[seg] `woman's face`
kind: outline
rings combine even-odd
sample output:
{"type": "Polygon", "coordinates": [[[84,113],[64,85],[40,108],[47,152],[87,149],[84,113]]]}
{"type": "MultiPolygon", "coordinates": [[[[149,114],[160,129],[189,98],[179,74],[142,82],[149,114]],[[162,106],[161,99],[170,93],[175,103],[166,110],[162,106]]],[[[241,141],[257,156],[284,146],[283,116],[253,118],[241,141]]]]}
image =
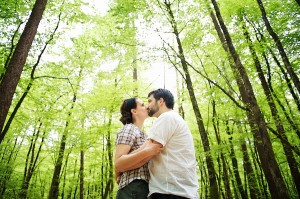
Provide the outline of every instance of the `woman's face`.
{"type": "Polygon", "coordinates": [[[141,99],[137,98],[136,101],[137,106],[135,110],[136,110],[136,117],[141,117],[139,118],[144,119],[148,118],[148,112],[146,107],[144,103],[141,99]]]}

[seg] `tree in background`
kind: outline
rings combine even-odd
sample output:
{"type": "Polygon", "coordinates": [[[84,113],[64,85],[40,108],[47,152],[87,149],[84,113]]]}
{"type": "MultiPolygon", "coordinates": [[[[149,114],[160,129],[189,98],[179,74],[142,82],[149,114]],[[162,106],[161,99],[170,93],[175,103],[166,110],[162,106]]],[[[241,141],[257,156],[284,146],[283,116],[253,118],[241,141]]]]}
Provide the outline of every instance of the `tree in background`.
{"type": "Polygon", "coordinates": [[[10,106],[12,102],[15,91],[17,86],[27,57],[38,28],[40,22],[48,0],[36,0],[36,1],[24,30],[22,34],[11,58],[8,65],[4,75],[1,81],[0,88],[0,132],[1,130],[0,139],[0,143],[4,140],[5,135],[2,131],[10,106]]]}

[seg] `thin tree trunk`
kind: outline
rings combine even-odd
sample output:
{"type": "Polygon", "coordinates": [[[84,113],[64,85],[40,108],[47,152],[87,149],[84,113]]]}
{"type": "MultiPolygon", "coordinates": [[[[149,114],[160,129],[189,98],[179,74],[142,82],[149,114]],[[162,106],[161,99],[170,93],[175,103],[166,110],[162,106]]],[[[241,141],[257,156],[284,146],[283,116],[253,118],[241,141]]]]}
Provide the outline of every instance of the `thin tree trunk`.
{"type": "Polygon", "coordinates": [[[80,155],[80,199],[83,199],[84,197],[84,152],[85,151],[81,150],[80,155]]]}
{"type": "MultiPolygon", "coordinates": [[[[259,176],[255,178],[257,178],[259,183],[259,187],[262,189],[263,197],[264,198],[270,198],[270,195],[267,189],[268,189],[266,180],[265,179],[265,175],[264,177],[263,171],[259,157],[259,156],[255,147],[249,147],[249,149],[250,149],[253,162],[255,170],[255,173],[259,176]]],[[[248,138],[248,143],[250,143],[250,141],[248,138]]]]}
{"type": "Polygon", "coordinates": [[[233,168],[233,172],[235,177],[235,181],[236,181],[238,187],[239,193],[242,199],[247,199],[247,194],[246,196],[245,190],[243,186],[243,184],[239,173],[238,162],[234,151],[234,147],[232,141],[232,133],[229,128],[229,123],[230,122],[226,121],[226,131],[229,136],[230,150],[230,155],[233,168]]]}
{"type": "MultiPolygon", "coordinates": [[[[74,199],[78,198],[76,197],[78,188],[79,185],[80,187],[80,171],[77,176],[76,174],[77,168],[76,169],[77,162],[77,158],[76,161],[73,174],[74,174],[73,177],[74,181],[76,181],[76,185],[74,190],[73,199],[74,199]]],[[[70,197],[72,193],[73,192],[70,192],[70,197]]]]}
{"type": "MultiPolygon", "coordinates": [[[[286,72],[283,68],[276,56],[272,49],[269,47],[267,47],[274,60],[276,64],[279,68],[284,77],[285,80],[289,89],[289,91],[291,94],[296,104],[299,111],[300,111],[300,104],[299,95],[296,94],[293,88],[292,83],[286,72]]],[[[258,28],[256,28],[254,24],[248,19],[244,16],[248,23],[251,24],[251,25],[256,32],[255,37],[256,35],[256,38],[259,42],[261,47],[264,49],[265,48],[263,44],[264,43],[266,43],[266,39],[262,33],[260,32],[258,28]],[[260,38],[258,38],[258,35],[260,35],[260,38]]],[[[265,52],[263,52],[263,55],[265,60],[267,64],[268,70],[268,84],[271,85],[271,81],[270,68],[271,68],[268,60],[266,54],[265,56],[265,52]]]]}
{"type": "Polygon", "coordinates": [[[278,49],[284,64],[288,72],[291,77],[298,92],[300,95],[300,82],[298,77],[294,71],[287,56],[283,46],[280,40],[280,39],[273,29],[267,17],[265,9],[263,4],[261,0],[257,0],[257,2],[261,11],[263,20],[267,29],[269,33],[273,39],[278,49]]]}
{"type": "MultiPolygon", "coordinates": [[[[7,181],[8,183],[14,170],[13,165],[14,162],[17,156],[18,152],[20,148],[21,147],[17,148],[18,142],[18,137],[16,137],[13,145],[12,149],[10,149],[9,155],[7,159],[7,161],[4,157],[4,153],[2,159],[3,165],[5,165],[5,171],[1,171],[0,188],[0,199],[3,195],[4,196],[7,186],[6,188],[7,181]]],[[[20,144],[19,142],[19,146],[21,146],[23,142],[23,138],[20,144]]],[[[11,145],[7,146],[10,147],[10,146],[11,145]]]]}
{"type": "Polygon", "coordinates": [[[56,161],[53,175],[50,189],[48,198],[51,199],[57,199],[58,197],[59,191],[60,175],[63,161],[68,132],[69,132],[69,125],[74,107],[76,102],[77,98],[78,85],[80,84],[83,67],[80,67],[80,69],[78,77],[77,87],[74,91],[72,102],[72,104],[69,111],[67,120],[65,124],[65,128],[61,139],[59,151],[59,154],[56,161]]]}
{"type": "Polygon", "coordinates": [[[243,65],[242,64],[239,56],[234,47],[230,36],[226,26],[223,20],[218,6],[216,1],[212,0],[212,3],[216,12],[217,18],[224,35],[229,51],[231,55],[231,61],[235,63],[235,68],[233,68],[234,74],[238,77],[242,78],[243,84],[238,84],[242,98],[244,103],[248,108],[247,114],[254,137],[255,145],[258,151],[262,167],[267,180],[272,198],[289,198],[288,190],[282,176],[277,162],[275,156],[267,129],[264,119],[263,115],[257,103],[253,89],[248,76],[243,65]]]}
{"type": "MultiPolygon", "coordinates": [[[[22,21],[18,21],[21,23],[19,23],[17,28],[14,33],[11,39],[11,45],[9,50],[9,54],[7,56],[5,61],[4,68],[6,70],[8,66],[9,62],[14,51],[15,47],[14,41],[16,40],[16,36],[18,35],[19,31],[19,30],[21,26],[24,22],[22,21]]],[[[2,82],[3,76],[4,78],[5,71],[1,73],[0,76],[0,82],[2,82]]],[[[1,129],[0,131],[1,133],[1,129]]]]}
{"type": "Polygon", "coordinates": [[[177,92],[178,100],[177,98],[178,104],[178,111],[180,116],[184,119],[185,119],[185,113],[183,108],[184,94],[184,89],[183,80],[182,83],[179,79],[178,71],[176,71],[176,84],[177,92]],[[181,86],[180,84],[181,82],[181,86]]]}
{"type": "MultiPolygon", "coordinates": [[[[13,99],[14,94],[22,72],[25,63],[30,49],[35,36],[44,11],[46,7],[47,0],[36,0],[35,4],[33,8],[30,16],[24,30],[16,47],[0,85],[0,131],[2,132],[7,115],[13,99]]],[[[5,134],[0,133],[0,143],[4,140],[5,134]]]]}
{"type": "Polygon", "coordinates": [[[44,130],[44,134],[42,135],[42,139],[37,152],[36,156],[35,153],[37,141],[39,137],[40,131],[42,126],[42,122],[40,122],[37,130],[37,134],[35,136],[33,133],[32,138],[33,136],[27,155],[24,172],[24,176],[19,197],[22,198],[26,199],[27,197],[27,192],[29,187],[30,181],[36,168],[38,158],[42,148],[44,142],[45,132],[44,130]],[[29,160],[30,158],[30,162],[29,160]]]}
{"type": "Polygon", "coordinates": [[[200,186],[199,184],[200,189],[199,192],[203,195],[199,195],[199,198],[209,198],[209,194],[208,190],[209,191],[206,187],[210,186],[208,184],[208,180],[209,178],[207,173],[207,169],[205,168],[205,164],[202,160],[202,157],[198,156],[198,160],[199,164],[198,169],[200,173],[200,186]]]}
{"type": "Polygon", "coordinates": [[[171,3],[167,2],[169,1],[164,1],[164,3],[170,18],[170,22],[172,26],[174,35],[175,35],[178,47],[178,52],[179,50],[178,57],[181,62],[181,64],[185,74],[185,79],[190,98],[193,106],[194,113],[196,117],[197,123],[205,153],[206,153],[206,162],[209,176],[210,186],[210,197],[216,199],[220,198],[217,181],[216,173],[214,167],[214,163],[212,157],[210,153],[210,147],[208,138],[207,133],[205,129],[202,117],[199,108],[195,95],[191,78],[189,72],[183,49],[179,35],[176,22],[171,7],[171,3]]]}
{"type": "MultiPolygon", "coordinates": [[[[221,171],[219,176],[222,176],[224,184],[225,192],[225,196],[223,197],[228,199],[232,198],[232,194],[230,188],[230,182],[228,172],[228,170],[224,154],[221,150],[220,155],[222,163],[218,165],[222,165],[222,174],[221,171]]],[[[217,140],[219,146],[222,144],[219,132],[219,123],[216,110],[216,104],[214,98],[212,101],[212,105],[213,111],[212,109],[213,114],[212,121],[214,130],[217,140]]],[[[221,191],[221,183],[219,183],[219,188],[221,191]]],[[[211,88],[211,84],[209,83],[210,88],[211,88]]]]}
{"type": "Polygon", "coordinates": [[[260,198],[260,191],[258,187],[259,187],[257,183],[255,173],[254,175],[254,170],[253,170],[247,149],[247,146],[244,140],[241,145],[242,150],[243,154],[243,163],[244,169],[246,173],[246,175],[248,182],[250,193],[250,197],[251,199],[255,199],[260,198]]]}
{"type": "Polygon", "coordinates": [[[284,128],[272,96],[271,92],[269,88],[266,80],[263,73],[261,65],[255,50],[248,31],[244,22],[242,16],[240,16],[240,21],[242,22],[242,26],[244,31],[244,34],[248,43],[249,49],[253,58],[258,75],[265,94],[267,99],[267,102],[269,106],[273,119],[275,122],[278,134],[279,134],[282,139],[280,139],[290,168],[291,174],[292,176],[298,192],[300,195],[300,174],[298,168],[296,159],[294,157],[293,152],[289,146],[284,142],[282,140],[288,141],[284,128]]]}
{"type": "MultiPolygon", "coordinates": [[[[63,162],[65,148],[67,136],[66,137],[67,132],[66,131],[68,130],[65,130],[63,135],[62,136],[60,146],[59,153],[58,157],[56,161],[53,175],[51,185],[49,192],[49,194],[48,198],[51,199],[56,199],[58,198],[59,190],[59,184],[60,174],[62,166],[62,160],[63,162]]],[[[67,121],[66,124],[65,128],[67,128],[69,124],[67,121]]]]}
{"type": "Polygon", "coordinates": [[[67,174],[68,162],[71,151],[68,152],[70,153],[67,153],[65,160],[64,167],[63,167],[61,176],[63,176],[62,182],[63,180],[62,184],[61,199],[64,199],[66,194],[64,194],[68,191],[65,190],[66,184],[67,179],[66,181],[67,176],[66,178],[67,174]]]}
{"type": "Polygon", "coordinates": [[[112,194],[114,186],[113,184],[114,178],[113,174],[114,176],[113,160],[113,156],[111,135],[111,129],[112,115],[112,111],[111,111],[108,123],[108,129],[106,139],[107,146],[108,164],[108,179],[105,190],[104,194],[103,199],[109,198],[112,199],[112,194]]]}
{"type": "Polygon", "coordinates": [[[34,74],[40,62],[41,58],[50,42],[52,41],[57,30],[59,26],[61,19],[61,14],[63,13],[60,13],[58,17],[58,20],[55,28],[51,34],[50,33],[50,37],[48,40],[45,44],[43,48],[40,53],[36,62],[32,67],[31,73],[30,76],[30,80],[24,92],[14,108],[14,109],[10,115],[0,135],[0,141],[1,139],[1,135],[6,135],[7,131],[8,131],[11,124],[18,111],[22,104],[24,100],[28,94],[32,86],[35,79],[36,79],[34,74]]]}

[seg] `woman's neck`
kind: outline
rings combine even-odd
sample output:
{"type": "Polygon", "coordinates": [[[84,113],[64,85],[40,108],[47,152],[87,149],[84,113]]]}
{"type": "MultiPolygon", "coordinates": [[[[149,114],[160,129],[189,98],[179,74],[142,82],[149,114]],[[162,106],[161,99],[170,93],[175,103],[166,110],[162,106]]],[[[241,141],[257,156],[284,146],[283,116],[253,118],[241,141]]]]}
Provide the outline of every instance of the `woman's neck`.
{"type": "Polygon", "coordinates": [[[135,121],[133,124],[139,128],[141,131],[143,127],[144,120],[142,121],[135,121]]]}

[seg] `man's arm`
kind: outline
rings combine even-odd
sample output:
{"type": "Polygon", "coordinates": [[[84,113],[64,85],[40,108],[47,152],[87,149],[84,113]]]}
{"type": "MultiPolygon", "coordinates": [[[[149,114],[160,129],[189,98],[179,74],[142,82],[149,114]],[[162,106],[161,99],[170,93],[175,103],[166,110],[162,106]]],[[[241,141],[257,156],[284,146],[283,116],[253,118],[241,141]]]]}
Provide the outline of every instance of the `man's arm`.
{"type": "Polygon", "coordinates": [[[116,146],[115,161],[115,165],[117,173],[118,172],[122,172],[138,168],[143,165],[154,156],[158,154],[163,150],[162,145],[155,143],[150,140],[147,140],[145,144],[141,148],[143,149],[137,150],[129,154],[128,153],[131,147],[128,145],[120,144],[116,146]]]}

